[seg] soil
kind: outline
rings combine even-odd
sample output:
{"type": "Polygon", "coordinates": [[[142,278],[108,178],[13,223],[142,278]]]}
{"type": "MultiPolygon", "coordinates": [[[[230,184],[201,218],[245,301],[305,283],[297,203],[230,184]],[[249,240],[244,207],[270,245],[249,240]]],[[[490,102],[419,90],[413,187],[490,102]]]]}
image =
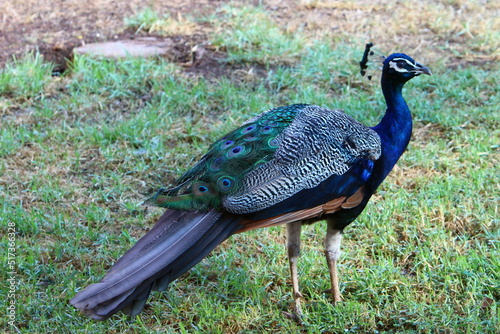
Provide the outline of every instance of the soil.
{"type": "MultiPolygon", "coordinates": [[[[118,0],[27,0],[23,1],[0,1],[0,68],[14,58],[18,58],[27,52],[38,50],[45,60],[55,64],[54,74],[58,74],[66,70],[69,61],[72,57],[74,48],[91,43],[118,40],[127,40],[147,37],[166,38],[145,32],[138,32],[124,25],[124,19],[132,16],[141,9],[148,6],[161,13],[167,12],[174,17],[180,15],[188,15],[192,12],[213,12],[216,7],[220,6],[220,1],[205,0],[183,1],[177,0],[145,2],[141,0],[122,1],[118,0]]],[[[203,48],[203,60],[193,61],[193,46],[206,44],[207,36],[206,31],[200,30],[184,35],[169,36],[172,46],[172,52],[168,55],[171,60],[179,63],[193,65],[186,68],[188,72],[196,73],[203,72],[209,74],[216,75],[225,69],[217,69],[213,64],[219,64],[218,59],[223,58],[222,54],[213,50],[203,48]]]]}
{"type": "MultiPolygon", "coordinates": [[[[38,50],[46,60],[55,64],[54,74],[64,72],[74,48],[90,43],[158,36],[128,28],[124,21],[147,7],[161,15],[167,13],[174,19],[213,13],[226,2],[219,0],[24,0],[1,0],[0,5],[0,68],[14,57],[18,58],[27,52],[38,50]]],[[[451,20],[452,27],[443,30],[441,34],[434,33],[426,12],[418,11],[406,15],[420,15],[417,20],[412,20],[410,24],[397,24],[391,21],[393,14],[400,13],[400,20],[404,19],[396,5],[383,5],[378,1],[362,0],[354,2],[302,0],[298,1],[266,0],[265,7],[273,13],[273,18],[289,32],[307,28],[314,36],[314,31],[328,32],[333,36],[340,31],[346,34],[359,35],[372,41],[388,52],[402,43],[405,50],[423,53],[429,59],[448,58],[447,66],[451,68],[468,63],[474,66],[487,66],[498,59],[498,53],[481,50],[472,53],[467,50],[467,41],[474,40],[475,36],[471,33],[467,35],[457,31],[457,23],[451,20]],[[460,53],[466,56],[453,56],[460,53]],[[371,21],[371,16],[377,16],[371,21]]],[[[170,55],[171,60],[186,65],[186,72],[211,76],[226,75],[248,65],[228,65],[217,60],[225,58],[225,53],[209,48],[208,37],[213,28],[208,24],[199,23],[183,32],[167,35],[173,42],[173,51],[170,55]],[[203,58],[193,59],[193,47],[202,46],[203,58]]],[[[455,9],[447,5],[442,7],[459,22],[468,17],[469,4],[465,3],[455,9]]],[[[493,19],[496,7],[489,3],[486,9],[472,17],[494,25],[493,19]]],[[[252,0],[241,3],[258,5],[264,1],[252,0]]],[[[486,32],[476,27],[473,32],[478,36],[486,32]]],[[[428,3],[426,8],[433,9],[428,3]]]]}

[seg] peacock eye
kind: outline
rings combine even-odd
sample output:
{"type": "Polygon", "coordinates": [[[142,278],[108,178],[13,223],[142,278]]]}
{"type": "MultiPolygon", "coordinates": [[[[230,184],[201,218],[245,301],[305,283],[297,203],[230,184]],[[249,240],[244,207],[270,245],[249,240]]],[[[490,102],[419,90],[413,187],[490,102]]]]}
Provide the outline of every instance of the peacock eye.
{"type": "Polygon", "coordinates": [[[277,148],[279,144],[278,145],[278,140],[276,138],[272,138],[268,141],[268,145],[272,148],[277,148]]]}
{"type": "Polygon", "coordinates": [[[218,157],[212,162],[211,167],[214,170],[219,170],[224,162],[224,158],[222,157],[218,157]]]}
{"type": "Polygon", "coordinates": [[[226,156],[229,158],[233,158],[239,156],[244,153],[245,149],[244,146],[237,146],[228,151],[226,156]]]}
{"type": "Polygon", "coordinates": [[[265,126],[261,128],[261,132],[266,134],[267,133],[273,132],[272,131],[272,127],[268,125],[265,126]]]}
{"type": "Polygon", "coordinates": [[[225,149],[233,145],[234,141],[230,140],[226,140],[228,141],[223,142],[221,146],[222,149],[225,149]]]}
{"type": "Polygon", "coordinates": [[[225,176],[221,177],[220,177],[217,182],[217,186],[219,190],[225,193],[233,189],[235,184],[234,180],[231,177],[225,176]]]}
{"type": "Polygon", "coordinates": [[[399,60],[398,62],[397,60],[397,66],[400,68],[405,68],[405,67],[407,64],[407,62],[403,60],[399,60]]]}
{"type": "Polygon", "coordinates": [[[242,134],[246,134],[252,132],[255,128],[255,126],[253,125],[249,125],[251,126],[248,126],[242,130],[242,134]]]}

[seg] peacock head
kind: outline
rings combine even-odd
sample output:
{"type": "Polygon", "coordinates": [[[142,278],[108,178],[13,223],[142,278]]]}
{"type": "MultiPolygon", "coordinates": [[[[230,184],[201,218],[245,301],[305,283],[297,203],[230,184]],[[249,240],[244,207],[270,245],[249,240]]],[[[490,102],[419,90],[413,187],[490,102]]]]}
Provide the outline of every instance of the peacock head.
{"type": "Polygon", "coordinates": [[[423,74],[432,75],[431,71],[423,65],[418,63],[406,54],[398,53],[394,53],[389,56],[384,60],[383,64],[383,74],[387,75],[391,77],[396,80],[405,82],[418,75],[423,74]]]}

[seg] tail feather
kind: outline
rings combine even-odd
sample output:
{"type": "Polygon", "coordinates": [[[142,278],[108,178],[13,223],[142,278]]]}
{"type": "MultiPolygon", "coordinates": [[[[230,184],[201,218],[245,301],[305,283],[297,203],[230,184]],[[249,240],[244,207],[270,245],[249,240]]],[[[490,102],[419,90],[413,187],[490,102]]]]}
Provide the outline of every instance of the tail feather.
{"type": "Polygon", "coordinates": [[[207,212],[191,212],[171,210],[167,210],[153,228],[116,262],[106,275],[101,282],[90,285],[75,296],[70,303],[92,318],[98,320],[104,320],[120,310],[132,316],[138,314],[143,308],[152,289],[161,291],[167,288],[169,283],[177,278],[203,259],[215,247],[237,231],[241,226],[241,218],[234,215],[220,213],[214,210],[207,212]]]}

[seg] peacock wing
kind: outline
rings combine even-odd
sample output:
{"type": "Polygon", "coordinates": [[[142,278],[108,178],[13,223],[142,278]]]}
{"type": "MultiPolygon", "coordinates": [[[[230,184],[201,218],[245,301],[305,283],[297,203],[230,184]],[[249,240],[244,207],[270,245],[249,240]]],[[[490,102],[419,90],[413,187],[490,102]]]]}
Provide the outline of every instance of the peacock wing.
{"type": "Polygon", "coordinates": [[[226,210],[233,213],[247,214],[264,211],[284,203],[281,212],[272,212],[276,214],[285,212],[285,206],[289,206],[289,200],[307,203],[303,208],[309,208],[315,205],[322,205],[339,197],[353,195],[367,178],[366,173],[370,173],[373,166],[373,161],[379,158],[381,153],[381,144],[379,136],[372,130],[339,110],[333,110],[311,105],[303,107],[296,115],[292,123],[281,132],[274,140],[277,148],[271,159],[249,171],[244,177],[238,191],[223,197],[223,205],[226,210]],[[313,203],[306,202],[307,197],[298,198],[296,194],[308,193],[313,198],[317,198],[313,203]],[[316,192],[322,196],[317,197],[316,192]]]}
{"type": "Polygon", "coordinates": [[[145,202],[170,209],[191,211],[195,210],[224,209],[223,202],[224,198],[240,192],[245,188],[245,180],[251,172],[272,160],[279,145],[279,139],[284,130],[293,123],[295,119],[307,105],[301,104],[296,104],[272,109],[253,118],[242,126],[227,134],[211,145],[208,151],[195,166],[178,179],[174,187],[167,189],[162,189],[155,195],[145,202]]]}

